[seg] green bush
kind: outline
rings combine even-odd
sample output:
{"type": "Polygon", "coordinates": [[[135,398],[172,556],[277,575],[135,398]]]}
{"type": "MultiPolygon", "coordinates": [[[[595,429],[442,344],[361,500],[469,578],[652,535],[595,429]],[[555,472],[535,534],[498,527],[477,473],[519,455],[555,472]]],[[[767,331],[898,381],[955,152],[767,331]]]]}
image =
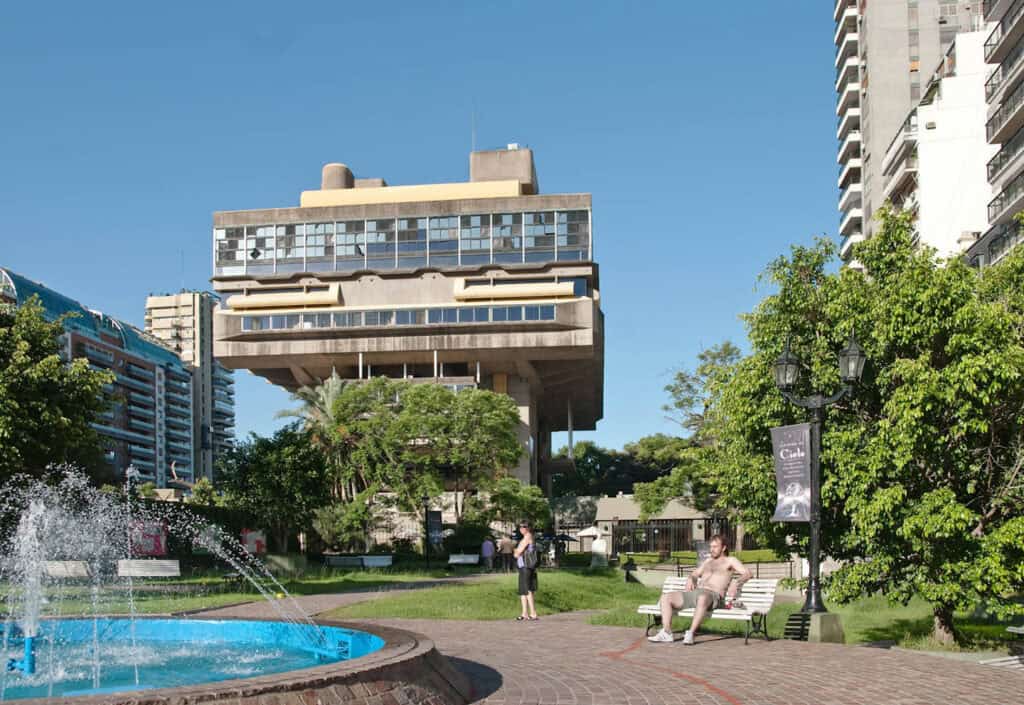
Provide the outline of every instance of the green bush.
{"type": "Polygon", "coordinates": [[[561,555],[560,560],[561,567],[584,568],[588,568],[591,563],[591,552],[568,552],[561,555]]]}

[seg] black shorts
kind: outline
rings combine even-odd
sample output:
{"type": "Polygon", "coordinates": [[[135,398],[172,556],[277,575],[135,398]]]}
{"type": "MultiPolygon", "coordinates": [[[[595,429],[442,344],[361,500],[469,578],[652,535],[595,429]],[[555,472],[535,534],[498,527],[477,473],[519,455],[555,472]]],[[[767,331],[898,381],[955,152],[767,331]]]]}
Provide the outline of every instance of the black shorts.
{"type": "Polygon", "coordinates": [[[530,592],[536,593],[538,588],[537,572],[536,569],[522,567],[518,569],[518,594],[522,596],[526,595],[530,592]]]}

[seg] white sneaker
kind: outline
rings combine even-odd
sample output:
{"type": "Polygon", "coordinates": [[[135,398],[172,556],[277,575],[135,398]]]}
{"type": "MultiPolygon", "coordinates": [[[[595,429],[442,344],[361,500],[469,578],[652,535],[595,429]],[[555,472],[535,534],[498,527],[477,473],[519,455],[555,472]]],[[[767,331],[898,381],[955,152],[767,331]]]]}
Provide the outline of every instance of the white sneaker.
{"type": "Polygon", "coordinates": [[[685,645],[694,645],[694,636],[692,630],[686,630],[682,642],[685,645]]]}
{"type": "Polygon", "coordinates": [[[648,637],[649,642],[662,643],[670,643],[674,642],[674,638],[672,634],[663,629],[653,636],[648,637]]]}

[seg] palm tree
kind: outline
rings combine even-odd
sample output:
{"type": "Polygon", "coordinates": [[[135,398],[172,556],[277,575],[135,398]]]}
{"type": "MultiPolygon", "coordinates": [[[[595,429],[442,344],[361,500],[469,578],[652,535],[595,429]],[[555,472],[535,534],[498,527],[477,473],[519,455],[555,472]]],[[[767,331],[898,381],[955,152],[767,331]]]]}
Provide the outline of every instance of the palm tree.
{"type": "Polygon", "coordinates": [[[338,376],[336,370],[332,369],[331,376],[316,386],[303,386],[289,396],[292,400],[301,403],[301,407],[279,411],[276,418],[301,418],[305,429],[310,435],[312,442],[320,448],[333,465],[334,488],[333,493],[337,499],[347,500],[354,496],[355,489],[340,481],[340,473],[345,433],[343,420],[336,417],[335,412],[336,402],[349,383],[338,376]]]}

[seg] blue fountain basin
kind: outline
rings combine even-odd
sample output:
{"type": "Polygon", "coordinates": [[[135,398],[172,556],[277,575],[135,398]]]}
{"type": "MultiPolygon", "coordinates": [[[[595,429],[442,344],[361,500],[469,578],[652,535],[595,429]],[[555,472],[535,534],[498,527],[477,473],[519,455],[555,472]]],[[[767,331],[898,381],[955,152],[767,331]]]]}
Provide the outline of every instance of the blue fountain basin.
{"type": "MultiPolygon", "coordinates": [[[[296,670],[365,656],[384,647],[384,640],[374,634],[332,626],[314,627],[267,621],[177,619],[106,619],[86,619],[44,620],[36,640],[36,672],[30,675],[19,672],[0,673],[0,700],[97,694],[123,691],[184,686],[296,670]]],[[[6,638],[3,647],[3,659],[20,658],[24,652],[19,638],[6,638]]]]}

